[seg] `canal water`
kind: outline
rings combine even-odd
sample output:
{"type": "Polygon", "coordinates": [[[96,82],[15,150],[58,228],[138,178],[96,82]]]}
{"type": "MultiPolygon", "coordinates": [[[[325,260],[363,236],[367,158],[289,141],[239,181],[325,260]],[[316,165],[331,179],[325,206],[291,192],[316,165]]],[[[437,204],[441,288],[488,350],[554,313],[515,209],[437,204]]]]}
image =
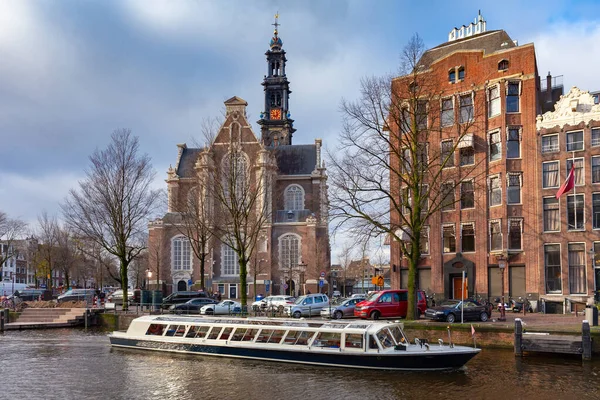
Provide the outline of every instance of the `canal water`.
{"type": "Polygon", "coordinates": [[[600,360],[584,363],[576,357],[539,357],[515,358],[511,351],[485,349],[462,369],[450,372],[389,372],[336,369],[276,363],[112,349],[105,332],[68,329],[39,331],[10,331],[0,334],[0,399],[181,399],[266,400],[409,399],[600,399],[600,360]]]}

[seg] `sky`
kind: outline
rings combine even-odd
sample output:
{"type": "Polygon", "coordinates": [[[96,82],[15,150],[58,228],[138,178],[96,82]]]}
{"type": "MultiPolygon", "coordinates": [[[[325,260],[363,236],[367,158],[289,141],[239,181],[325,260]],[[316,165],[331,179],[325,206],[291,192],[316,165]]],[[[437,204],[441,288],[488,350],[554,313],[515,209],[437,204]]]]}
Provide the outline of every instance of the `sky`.
{"type": "MultiPolygon", "coordinates": [[[[398,68],[401,51],[412,35],[418,32],[428,48],[444,43],[451,28],[471,23],[480,9],[489,30],[503,29],[520,44],[535,43],[539,74],[563,75],[565,92],[572,86],[591,91],[600,90],[597,68],[600,63],[600,1],[506,1],[500,2],[448,1],[340,0],[213,0],[0,0],[0,209],[13,218],[22,218],[34,228],[42,210],[60,218],[60,205],[71,188],[75,188],[89,166],[89,155],[107,146],[113,129],[128,128],[139,138],[142,152],[150,155],[156,174],[155,187],[164,189],[167,168],[176,161],[178,143],[201,143],[201,121],[220,116],[224,101],[234,95],[246,99],[255,134],[261,135],[256,122],[263,107],[262,79],[267,70],[265,55],[273,31],[274,14],[279,12],[279,32],[288,60],[286,68],[291,90],[290,111],[295,122],[294,144],[313,144],[315,138],[322,138],[326,149],[334,149],[341,125],[340,100],[358,98],[360,78],[394,73],[398,68]]],[[[335,263],[341,240],[333,238],[332,259],[335,263]]]]}

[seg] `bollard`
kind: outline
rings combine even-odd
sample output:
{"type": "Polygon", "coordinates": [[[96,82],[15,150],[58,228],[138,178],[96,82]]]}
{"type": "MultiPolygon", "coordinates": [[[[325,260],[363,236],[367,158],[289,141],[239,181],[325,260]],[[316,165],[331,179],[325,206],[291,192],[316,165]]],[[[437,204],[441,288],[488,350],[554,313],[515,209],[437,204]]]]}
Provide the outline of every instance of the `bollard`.
{"type": "Polygon", "coordinates": [[[0,332],[4,332],[5,326],[5,310],[0,310],[0,332]]]}
{"type": "Polygon", "coordinates": [[[521,319],[517,318],[515,320],[515,327],[514,346],[515,356],[522,356],[523,354],[522,343],[522,324],[521,319]]]}
{"type": "Polygon", "coordinates": [[[589,322],[586,320],[584,320],[582,326],[582,358],[585,362],[591,360],[592,354],[592,348],[590,328],[589,322]]]}

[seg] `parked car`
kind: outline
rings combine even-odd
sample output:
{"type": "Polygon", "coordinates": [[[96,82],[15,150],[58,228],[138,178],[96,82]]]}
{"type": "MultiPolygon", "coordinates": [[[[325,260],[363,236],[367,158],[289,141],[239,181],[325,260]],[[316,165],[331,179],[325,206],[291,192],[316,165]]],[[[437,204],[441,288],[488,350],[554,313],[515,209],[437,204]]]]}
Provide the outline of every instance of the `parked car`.
{"type": "Polygon", "coordinates": [[[359,298],[350,298],[348,299],[342,299],[342,301],[336,303],[332,301],[330,307],[323,308],[321,311],[321,316],[325,318],[331,318],[338,319],[352,317],[354,316],[355,305],[363,299],[359,298]]]}
{"type": "MultiPolygon", "coordinates": [[[[400,289],[398,290],[385,290],[371,293],[362,301],[355,305],[354,315],[363,319],[372,318],[372,319],[406,317],[407,311],[408,289],[400,289]]],[[[426,296],[424,291],[418,289],[417,294],[417,307],[419,314],[424,314],[427,307],[426,302],[426,296]]]]}
{"type": "MultiPolygon", "coordinates": [[[[108,302],[113,303],[117,305],[123,305],[123,290],[121,289],[117,289],[119,290],[116,290],[112,293],[108,295],[107,300],[108,302]]],[[[131,303],[134,297],[134,289],[128,289],[127,294],[128,300],[128,304],[131,303]]]]}
{"type": "Polygon", "coordinates": [[[205,292],[201,291],[177,291],[179,292],[174,292],[163,299],[161,307],[164,309],[169,309],[170,305],[179,304],[185,303],[190,300],[196,298],[204,298],[208,297],[205,292]]]}
{"type": "Polygon", "coordinates": [[[281,295],[276,295],[274,296],[268,296],[258,301],[253,302],[251,305],[252,310],[256,311],[275,308],[281,312],[285,306],[294,304],[295,298],[291,296],[281,295]]]}
{"type": "Polygon", "coordinates": [[[448,300],[439,306],[433,307],[426,310],[425,314],[425,318],[451,323],[461,320],[461,311],[463,316],[464,320],[479,320],[484,322],[488,320],[491,314],[491,310],[489,306],[486,306],[473,300],[465,300],[464,303],[460,300],[448,300]]]}
{"type": "Polygon", "coordinates": [[[216,304],[211,304],[200,307],[200,314],[205,315],[225,315],[233,313],[237,313],[241,312],[241,303],[231,300],[225,300],[221,302],[216,304]]]}
{"type": "Polygon", "coordinates": [[[169,312],[176,314],[200,314],[200,310],[203,306],[211,304],[217,304],[216,300],[209,298],[197,298],[189,300],[185,303],[178,304],[174,304],[169,307],[169,312]]]}
{"type": "Polygon", "coordinates": [[[326,294],[310,294],[302,296],[295,300],[294,304],[285,306],[284,311],[287,315],[295,318],[299,318],[303,316],[308,316],[319,315],[322,309],[329,306],[329,300],[326,294]]]}
{"type": "Polygon", "coordinates": [[[334,298],[339,297],[341,297],[341,295],[340,291],[336,290],[335,289],[332,293],[332,297],[334,298]]]}
{"type": "Polygon", "coordinates": [[[91,302],[96,292],[94,289],[71,289],[58,296],[57,300],[59,304],[60,303],[70,301],[87,301],[91,302]]]}
{"type": "Polygon", "coordinates": [[[18,300],[16,301],[36,301],[41,298],[45,298],[45,290],[43,289],[24,289],[20,291],[15,291],[14,295],[18,300]]]}

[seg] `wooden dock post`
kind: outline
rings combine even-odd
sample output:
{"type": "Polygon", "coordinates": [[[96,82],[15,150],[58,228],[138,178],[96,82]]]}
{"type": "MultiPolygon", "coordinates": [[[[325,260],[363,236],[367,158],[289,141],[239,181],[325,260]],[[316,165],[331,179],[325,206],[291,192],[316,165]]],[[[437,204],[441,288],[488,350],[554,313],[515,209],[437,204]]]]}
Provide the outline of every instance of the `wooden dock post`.
{"type": "Polygon", "coordinates": [[[5,328],[5,323],[8,323],[8,313],[7,309],[2,309],[4,310],[0,310],[0,332],[4,332],[5,328]]]}
{"type": "Polygon", "coordinates": [[[582,358],[584,361],[591,360],[592,354],[592,348],[590,328],[589,321],[584,320],[582,326],[582,358]]]}
{"type": "Polygon", "coordinates": [[[515,320],[514,349],[515,353],[515,356],[522,356],[523,354],[522,341],[522,324],[521,319],[517,318],[515,320]]]}

